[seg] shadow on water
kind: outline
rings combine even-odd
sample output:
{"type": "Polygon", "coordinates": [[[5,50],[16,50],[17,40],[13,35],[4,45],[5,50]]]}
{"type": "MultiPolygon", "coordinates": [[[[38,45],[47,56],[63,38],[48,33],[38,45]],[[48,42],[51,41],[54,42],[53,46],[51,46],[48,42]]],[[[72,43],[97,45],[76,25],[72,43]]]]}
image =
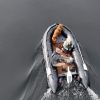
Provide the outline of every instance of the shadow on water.
{"type": "Polygon", "coordinates": [[[84,85],[79,84],[79,82],[74,80],[73,80],[72,84],[70,84],[69,88],[68,85],[66,82],[67,81],[63,81],[62,87],[60,87],[56,94],[51,93],[53,92],[48,92],[48,89],[46,77],[45,67],[43,57],[42,50],[41,41],[36,48],[33,56],[33,63],[28,73],[28,77],[29,76],[27,81],[26,84],[27,82],[25,89],[22,94],[19,100],[91,100],[89,95],[87,91],[83,86],[84,85]]]}

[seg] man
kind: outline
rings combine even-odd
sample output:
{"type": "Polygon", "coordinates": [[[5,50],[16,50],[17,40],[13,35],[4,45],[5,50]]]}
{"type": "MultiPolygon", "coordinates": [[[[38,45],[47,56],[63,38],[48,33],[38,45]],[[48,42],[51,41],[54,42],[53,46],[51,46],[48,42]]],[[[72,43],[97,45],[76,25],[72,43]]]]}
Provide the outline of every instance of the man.
{"type": "Polygon", "coordinates": [[[74,59],[72,54],[74,47],[72,41],[70,37],[66,37],[68,38],[64,41],[62,48],[60,48],[56,47],[55,52],[52,56],[53,58],[53,67],[54,65],[57,69],[59,75],[60,74],[66,71],[67,71],[68,68],[68,66],[71,71],[74,70],[75,70],[76,64],[75,66],[74,59]]]}

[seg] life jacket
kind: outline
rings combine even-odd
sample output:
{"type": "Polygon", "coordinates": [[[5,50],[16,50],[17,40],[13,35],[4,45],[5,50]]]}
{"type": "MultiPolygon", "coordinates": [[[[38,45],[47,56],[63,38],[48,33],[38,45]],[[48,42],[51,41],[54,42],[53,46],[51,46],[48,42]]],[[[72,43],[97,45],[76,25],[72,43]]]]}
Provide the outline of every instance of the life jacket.
{"type": "Polygon", "coordinates": [[[56,29],[54,31],[52,38],[52,43],[55,45],[57,42],[58,35],[59,36],[62,34],[63,26],[64,25],[60,24],[58,25],[57,25],[56,29]]]}

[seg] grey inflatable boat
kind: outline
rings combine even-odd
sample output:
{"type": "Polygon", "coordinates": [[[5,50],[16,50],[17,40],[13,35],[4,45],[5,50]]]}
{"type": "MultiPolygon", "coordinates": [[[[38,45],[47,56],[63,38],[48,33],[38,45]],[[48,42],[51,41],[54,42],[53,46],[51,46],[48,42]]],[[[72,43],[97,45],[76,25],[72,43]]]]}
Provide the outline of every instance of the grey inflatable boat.
{"type": "MultiPolygon", "coordinates": [[[[52,64],[52,58],[51,54],[52,55],[54,51],[53,52],[51,38],[55,29],[58,24],[54,24],[52,25],[51,26],[47,28],[46,32],[44,34],[42,41],[42,46],[44,58],[46,71],[47,76],[47,80],[49,88],[51,89],[53,93],[55,93],[57,89],[58,85],[58,81],[59,77],[61,77],[66,76],[64,77],[68,78],[67,75],[68,77],[68,72],[60,74],[61,75],[58,75],[53,65],[52,64]]],[[[87,66],[84,61],[83,56],[82,56],[80,48],[78,43],[73,32],[65,26],[63,24],[63,29],[62,34],[58,39],[58,41],[64,41],[67,36],[70,36],[73,42],[74,46],[74,50],[72,54],[73,54],[74,60],[77,66],[77,71],[73,72],[70,71],[69,74],[71,74],[73,76],[77,74],[78,74],[81,79],[81,81],[85,88],[88,88],[88,73],[87,75],[88,70],[87,66]]],[[[71,78],[70,76],[69,78],[71,78]]]]}

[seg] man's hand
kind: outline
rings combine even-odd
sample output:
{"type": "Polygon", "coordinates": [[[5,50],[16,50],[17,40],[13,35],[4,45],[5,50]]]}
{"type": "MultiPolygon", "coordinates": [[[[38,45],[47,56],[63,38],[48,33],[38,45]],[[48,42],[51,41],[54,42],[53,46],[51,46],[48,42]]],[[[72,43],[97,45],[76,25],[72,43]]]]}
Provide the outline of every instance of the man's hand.
{"type": "Polygon", "coordinates": [[[59,54],[61,54],[61,50],[58,48],[56,48],[56,52],[59,54]]]}

